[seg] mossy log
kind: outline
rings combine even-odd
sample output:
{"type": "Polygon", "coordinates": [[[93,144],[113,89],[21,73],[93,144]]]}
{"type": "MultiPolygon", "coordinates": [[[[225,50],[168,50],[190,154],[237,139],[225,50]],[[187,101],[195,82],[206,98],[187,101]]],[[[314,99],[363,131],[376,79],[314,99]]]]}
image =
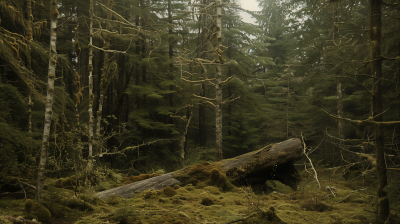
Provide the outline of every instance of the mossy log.
{"type": "Polygon", "coordinates": [[[101,199],[107,198],[116,195],[126,198],[132,197],[135,194],[147,190],[160,190],[168,186],[193,184],[194,185],[210,179],[210,174],[215,173],[215,169],[219,171],[222,178],[226,178],[232,183],[237,186],[250,185],[255,186],[264,184],[268,180],[278,180],[284,184],[289,186],[294,189],[297,189],[297,184],[300,180],[300,176],[294,166],[293,162],[301,158],[303,145],[299,139],[291,139],[278,143],[272,144],[255,151],[251,152],[229,159],[224,160],[210,164],[206,162],[188,167],[169,173],[104,191],[98,193],[97,196],[101,199]]]}

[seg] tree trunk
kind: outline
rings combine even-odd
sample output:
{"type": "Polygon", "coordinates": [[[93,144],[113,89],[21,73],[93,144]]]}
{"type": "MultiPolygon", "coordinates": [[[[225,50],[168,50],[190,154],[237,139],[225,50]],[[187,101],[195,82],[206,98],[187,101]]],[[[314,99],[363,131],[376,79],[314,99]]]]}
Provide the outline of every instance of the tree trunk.
{"type": "Polygon", "coordinates": [[[88,170],[92,170],[93,160],[93,143],[94,139],[93,132],[93,121],[94,123],[93,108],[94,97],[93,90],[93,63],[92,65],[93,59],[93,48],[91,47],[93,44],[92,40],[93,30],[93,19],[92,21],[93,13],[93,2],[94,1],[90,0],[89,14],[91,19],[90,22],[89,33],[90,31],[89,41],[90,45],[89,46],[89,61],[88,65],[89,69],[89,106],[88,110],[89,114],[89,126],[88,124],[89,138],[88,142],[89,144],[88,167],[88,170]]]}
{"type": "MultiPolygon", "coordinates": [[[[339,37],[338,10],[338,2],[336,1],[334,5],[334,29],[333,33],[334,37],[334,44],[337,45],[339,37]]],[[[342,93],[342,89],[340,80],[337,80],[337,109],[338,117],[343,117],[343,112],[342,93]]],[[[343,121],[339,119],[338,122],[338,135],[339,139],[343,139],[344,138],[343,133],[343,121]]]]}
{"type": "MultiPolygon", "coordinates": [[[[113,64],[109,61],[111,57],[109,52],[104,52],[104,59],[102,76],[100,82],[99,89],[100,87],[100,96],[98,100],[99,100],[99,107],[97,113],[95,140],[95,155],[98,154],[101,158],[102,154],[100,144],[100,137],[101,124],[102,114],[104,99],[104,95],[107,89],[110,80],[108,78],[109,74],[108,73],[110,64],[113,64]]],[[[104,39],[104,49],[109,50],[111,43],[111,37],[109,36],[105,36],[104,39]]],[[[107,19],[111,21],[112,17],[111,12],[107,12],[107,19]]],[[[108,3],[108,7],[112,10],[113,2],[109,0],[108,3]]],[[[111,25],[108,21],[106,27],[107,30],[111,30],[111,25]]]]}
{"type": "MultiPolygon", "coordinates": [[[[372,94],[373,96],[372,109],[374,121],[379,122],[383,122],[382,109],[382,70],[381,47],[381,31],[382,27],[381,16],[381,8],[382,0],[370,0],[369,15],[369,28],[370,50],[371,70],[373,77],[373,81],[372,94]]],[[[387,186],[387,178],[385,158],[384,147],[384,136],[383,125],[375,125],[375,136],[376,158],[378,175],[379,181],[378,179],[379,184],[377,192],[377,206],[378,208],[377,223],[384,223],[387,219],[390,213],[389,206],[389,201],[387,194],[384,190],[385,186],[387,186]]]]}
{"type": "Polygon", "coordinates": [[[57,58],[56,43],[57,38],[56,31],[57,24],[58,20],[57,0],[52,0],[50,10],[51,21],[50,23],[51,27],[50,44],[50,54],[48,74],[48,82],[46,103],[45,112],[44,126],[40,157],[37,180],[36,199],[38,202],[41,198],[41,192],[45,177],[45,171],[47,155],[49,147],[49,143],[51,122],[52,109],[54,92],[54,84],[56,69],[57,58]]]}
{"type": "MultiPolygon", "coordinates": [[[[216,127],[216,144],[215,161],[218,161],[222,160],[222,135],[223,137],[222,128],[222,80],[221,65],[222,61],[218,58],[216,61],[216,72],[215,77],[216,81],[215,88],[216,95],[215,100],[215,105],[216,127]]],[[[216,37],[218,42],[216,46],[217,51],[219,51],[221,47],[222,39],[222,18],[221,20],[222,14],[222,2],[218,0],[217,5],[217,33],[216,37]]],[[[219,56],[217,54],[217,59],[219,56]]]]}
{"type": "MultiPolygon", "coordinates": [[[[205,104],[200,102],[199,107],[199,140],[198,138],[200,147],[206,147],[207,143],[206,128],[206,117],[205,104]]],[[[205,13],[201,14],[199,20],[203,22],[202,26],[203,26],[202,30],[200,31],[201,28],[199,26],[199,32],[202,32],[201,36],[201,40],[197,43],[199,51],[197,55],[198,58],[205,58],[206,46],[204,43],[206,39],[207,31],[205,28],[206,26],[207,21],[207,17],[205,13]]],[[[205,83],[201,83],[201,91],[199,95],[199,96],[204,97],[206,97],[206,87],[205,83]]],[[[202,66],[201,69],[201,73],[202,77],[205,72],[202,66]]],[[[207,0],[203,0],[203,5],[206,6],[207,4],[207,0]]]]}
{"type": "MultiPolygon", "coordinates": [[[[30,22],[29,24],[26,28],[26,38],[29,42],[33,40],[33,32],[32,28],[31,23],[33,23],[32,6],[32,0],[27,0],[26,3],[26,14],[25,18],[30,22]]],[[[32,111],[33,103],[31,99],[31,94],[29,89],[28,102],[28,132],[30,137],[32,137],[32,111]]],[[[32,72],[32,69],[30,47],[28,47],[29,49],[29,54],[26,61],[26,66],[29,72],[32,72]]]]}
{"type": "Polygon", "coordinates": [[[253,186],[265,183],[268,180],[278,180],[294,189],[297,189],[297,184],[300,179],[299,175],[293,164],[293,162],[301,158],[303,145],[299,139],[290,139],[283,142],[272,144],[255,151],[247,153],[237,157],[210,164],[206,162],[199,164],[166,174],[141,181],[136,182],[119,187],[97,193],[97,196],[101,199],[107,198],[114,195],[118,195],[125,198],[129,198],[136,194],[146,190],[160,190],[168,186],[180,185],[183,186],[189,184],[195,185],[200,182],[209,180],[211,171],[215,169],[226,176],[232,183],[240,186],[244,184],[249,183],[253,186]]]}

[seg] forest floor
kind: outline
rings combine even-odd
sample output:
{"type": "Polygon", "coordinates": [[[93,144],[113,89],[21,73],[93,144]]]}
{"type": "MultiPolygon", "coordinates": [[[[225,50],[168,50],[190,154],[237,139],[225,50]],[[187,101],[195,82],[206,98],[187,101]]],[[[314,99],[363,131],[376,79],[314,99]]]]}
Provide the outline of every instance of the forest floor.
{"type": "MultiPolygon", "coordinates": [[[[286,223],[290,224],[323,223],[375,223],[376,216],[375,209],[376,178],[371,173],[363,177],[355,175],[351,181],[346,181],[342,176],[341,172],[322,167],[317,169],[320,186],[311,173],[305,171],[301,172],[303,179],[300,183],[297,192],[277,181],[267,181],[267,185],[271,188],[268,192],[255,192],[249,187],[237,187],[225,193],[213,186],[191,186],[175,187],[176,194],[167,196],[163,191],[150,191],[142,192],[129,199],[114,197],[103,200],[94,197],[96,189],[91,189],[90,193],[85,193],[75,198],[73,191],[52,186],[57,181],[49,179],[46,180],[47,188],[43,193],[44,200],[40,203],[49,209],[53,218],[48,219],[46,223],[63,224],[90,224],[113,223],[156,224],[167,223],[171,224],[208,223],[222,224],[227,223],[286,223]],[[279,218],[274,219],[267,215],[272,212],[279,218]]],[[[0,201],[0,223],[38,223],[29,221],[36,217],[40,214],[28,214],[25,204],[26,198],[16,199],[8,197],[2,197],[0,201]]],[[[391,203],[391,216],[393,220],[400,220],[400,193],[396,193],[400,184],[400,177],[398,173],[390,173],[393,189],[388,189],[391,203]]],[[[101,182],[102,191],[106,185],[110,188],[117,183],[110,180],[101,182]]],[[[117,182],[123,181],[120,175],[117,182]]]]}

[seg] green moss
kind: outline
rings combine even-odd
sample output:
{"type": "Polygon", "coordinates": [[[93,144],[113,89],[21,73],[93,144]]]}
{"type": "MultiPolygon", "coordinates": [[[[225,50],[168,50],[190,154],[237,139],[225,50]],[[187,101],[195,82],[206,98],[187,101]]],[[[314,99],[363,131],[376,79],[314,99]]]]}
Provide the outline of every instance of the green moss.
{"type": "Polygon", "coordinates": [[[221,193],[217,187],[212,186],[208,186],[204,188],[203,189],[207,191],[208,191],[213,194],[218,195],[221,193]]]}
{"type": "Polygon", "coordinates": [[[200,203],[201,204],[207,206],[209,206],[215,204],[214,200],[209,197],[203,197],[200,203]]]}
{"type": "Polygon", "coordinates": [[[319,203],[307,202],[309,203],[305,203],[301,204],[301,208],[306,211],[315,211],[319,212],[330,211],[332,210],[332,207],[320,202],[319,203]]]}
{"type": "Polygon", "coordinates": [[[61,204],[68,207],[72,209],[80,210],[81,211],[85,211],[85,210],[89,211],[93,211],[94,209],[94,207],[87,202],[84,201],[78,198],[72,197],[74,198],[63,199],[61,200],[61,204]]]}
{"type": "Polygon", "coordinates": [[[163,191],[163,192],[166,196],[171,197],[177,194],[177,193],[172,187],[168,186],[164,188],[163,191]]]}
{"type": "Polygon", "coordinates": [[[175,191],[180,194],[188,193],[189,191],[185,188],[180,188],[175,191]]]}
{"type": "Polygon", "coordinates": [[[119,204],[122,200],[122,198],[118,196],[114,195],[114,196],[108,198],[104,200],[105,203],[109,205],[115,205],[119,204]]]}
{"type": "Polygon", "coordinates": [[[192,191],[196,188],[191,184],[189,184],[185,186],[185,189],[189,191],[192,191]]]}
{"type": "Polygon", "coordinates": [[[121,224],[130,224],[134,223],[137,219],[137,213],[134,209],[130,208],[121,208],[117,210],[116,210],[115,214],[114,212],[113,221],[119,222],[117,223],[121,224]]]}
{"type": "Polygon", "coordinates": [[[38,208],[35,209],[35,214],[40,222],[47,223],[49,222],[51,218],[51,214],[49,210],[42,205],[39,205],[38,203],[38,208]]]}
{"type": "Polygon", "coordinates": [[[198,189],[202,189],[208,186],[206,182],[205,181],[203,182],[199,182],[196,184],[196,188],[198,189]]]}
{"type": "Polygon", "coordinates": [[[29,200],[26,200],[25,205],[25,210],[27,213],[31,213],[34,207],[34,203],[31,199],[27,199],[29,200]]]}

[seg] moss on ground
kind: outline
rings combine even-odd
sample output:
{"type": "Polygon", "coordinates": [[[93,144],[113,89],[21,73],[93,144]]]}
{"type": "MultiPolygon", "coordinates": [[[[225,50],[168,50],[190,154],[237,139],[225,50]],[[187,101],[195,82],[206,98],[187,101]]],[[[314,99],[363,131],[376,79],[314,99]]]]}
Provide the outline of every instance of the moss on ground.
{"type": "MultiPolygon", "coordinates": [[[[43,193],[44,199],[41,203],[52,215],[48,223],[61,223],[96,224],[105,223],[136,224],[183,223],[187,224],[196,223],[226,223],[233,222],[241,224],[252,223],[271,223],[279,219],[276,223],[374,223],[375,217],[373,204],[375,199],[375,186],[365,189],[360,187],[358,182],[348,182],[341,176],[327,175],[327,173],[320,173],[319,178],[321,188],[312,176],[304,178],[299,185],[299,191],[294,191],[277,181],[266,183],[272,191],[256,193],[249,187],[235,187],[228,191],[214,185],[211,179],[219,175],[209,176],[212,169],[209,164],[200,164],[204,167],[191,167],[203,178],[209,178],[196,182],[195,186],[191,184],[167,189],[174,191],[174,195],[166,195],[164,191],[146,191],[136,194],[133,198],[125,199],[117,196],[101,200],[87,193],[74,196],[74,191],[61,188],[54,189],[49,187],[43,193]],[[203,174],[206,169],[209,175],[203,174]]],[[[1,198],[0,203],[0,213],[5,221],[9,221],[5,217],[11,217],[15,220],[18,216],[32,219],[38,217],[32,211],[34,201],[26,202],[22,199],[1,198]],[[31,213],[25,212],[25,207],[31,213]]],[[[398,220],[398,207],[392,207],[392,217],[398,220]]],[[[396,189],[389,189],[393,195],[396,189]]],[[[110,180],[107,184],[112,184],[116,182],[110,180]]],[[[365,177],[366,180],[371,177],[365,177]]]]}

